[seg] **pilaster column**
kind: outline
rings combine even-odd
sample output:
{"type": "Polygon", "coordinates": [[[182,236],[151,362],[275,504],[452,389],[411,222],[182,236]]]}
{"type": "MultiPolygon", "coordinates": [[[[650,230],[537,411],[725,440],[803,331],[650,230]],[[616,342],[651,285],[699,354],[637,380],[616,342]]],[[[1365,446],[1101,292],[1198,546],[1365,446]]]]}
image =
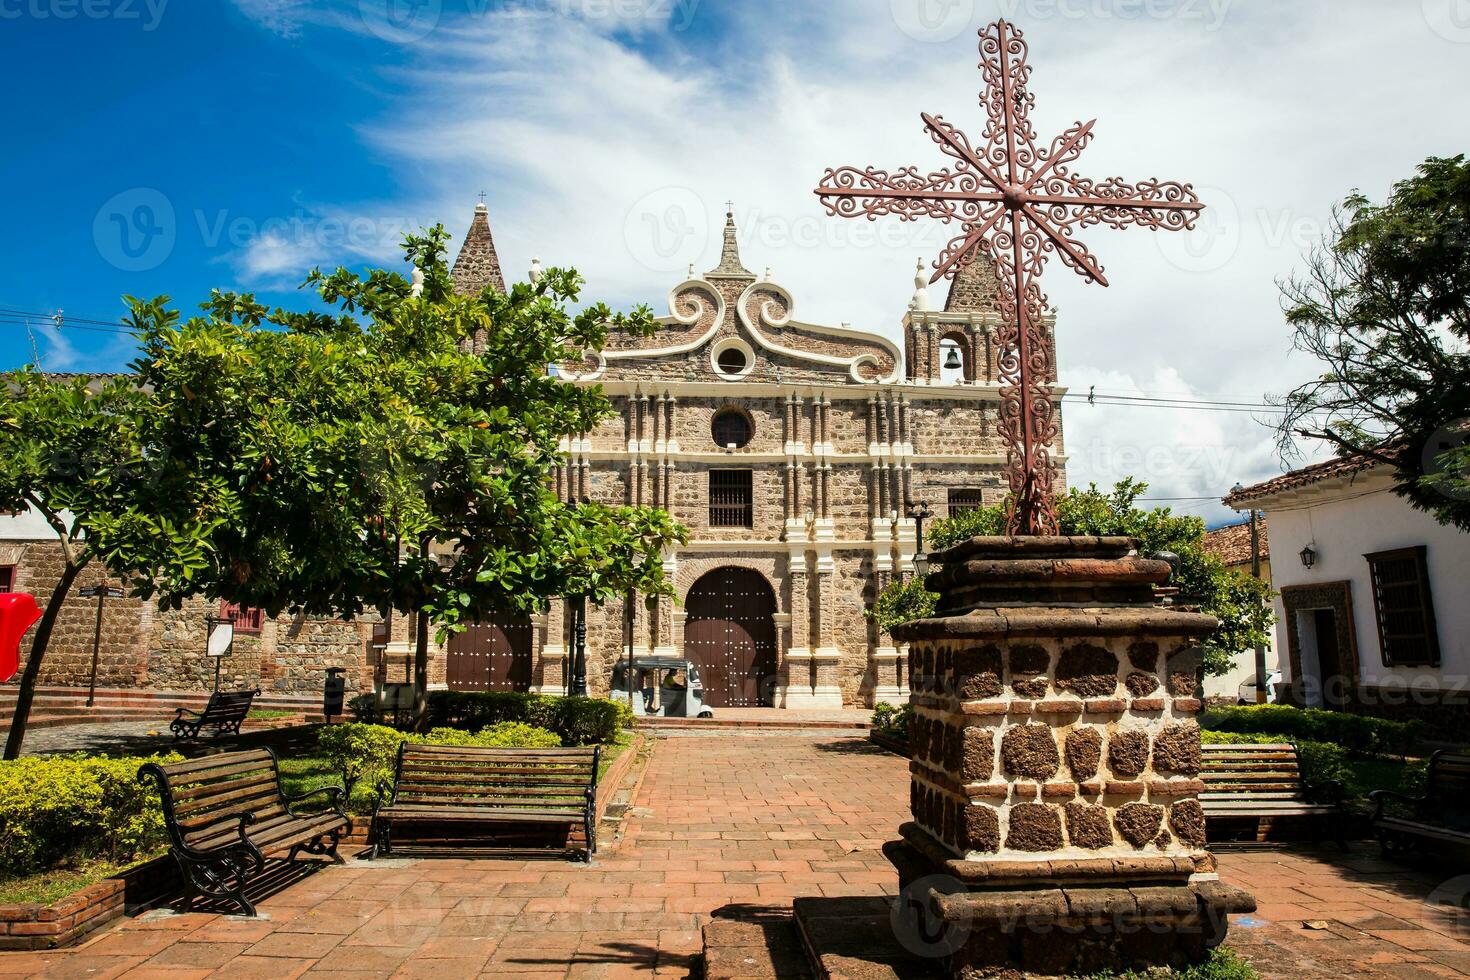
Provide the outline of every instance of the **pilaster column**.
{"type": "Polygon", "coordinates": [[[539,693],[556,694],[565,691],[564,659],[568,652],[565,640],[566,629],[565,600],[561,598],[553,598],[549,602],[544,618],[544,639],[540,646],[539,663],[533,671],[533,690],[539,693]]]}

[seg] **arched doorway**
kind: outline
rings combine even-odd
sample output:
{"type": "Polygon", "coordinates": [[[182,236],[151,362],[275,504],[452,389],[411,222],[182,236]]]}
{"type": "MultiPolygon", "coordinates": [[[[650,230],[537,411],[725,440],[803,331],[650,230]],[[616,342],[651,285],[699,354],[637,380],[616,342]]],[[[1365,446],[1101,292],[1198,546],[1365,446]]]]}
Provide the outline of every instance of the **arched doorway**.
{"type": "Polygon", "coordinates": [[[471,623],[464,632],[451,635],[447,647],[447,683],[450,689],[472,691],[529,691],[532,681],[532,656],[531,627],[528,619],[521,617],[498,617],[494,620],[471,623]]]}
{"type": "Polygon", "coordinates": [[[705,702],[714,707],[749,707],[769,704],[776,673],[775,595],[764,577],[755,571],[737,567],[721,567],[698,578],[686,597],[684,655],[698,665],[705,688],[705,702]]]}

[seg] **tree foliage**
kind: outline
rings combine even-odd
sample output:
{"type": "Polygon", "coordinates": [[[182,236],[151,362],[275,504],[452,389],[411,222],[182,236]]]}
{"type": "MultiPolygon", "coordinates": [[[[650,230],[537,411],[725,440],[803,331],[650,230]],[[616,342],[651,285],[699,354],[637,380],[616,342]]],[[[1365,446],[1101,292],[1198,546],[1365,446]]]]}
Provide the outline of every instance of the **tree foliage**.
{"type": "Polygon", "coordinates": [[[117,572],[136,554],[146,553],[151,564],[184,578],[206,565],[211,521],[180,507],[177,519],[159,506],[159,496],[149,484],[149,464],[142,437],[150,402],[128,379],[46,375],[29,368],[8,373],[0,381],[0,508],[11,513],[30,512],[44,521],[56,538],[62,567],[48,594],[37,596],[46,608],[32,635],[31,648],[20,681],[4,757],[11,760],[19,755],[34,694],[56,622],[75,581],[99,557],[117,572]]]}
{"type": "Polygon", "coordinates": [[[127,300],[141,350],[130,379],[60,382],[28,371],[12,375],[0,398],[0,507],[37,509],[55,529],[68,562],[34,642],[10,743],[16,752],[46,640],[66,592],[83,566],[96,557],[166,609],[197,595],[267,610],[350,617],[371,609],[416,613],[416,684],[423,709],[429,629],[450,632],[485,617],[534,611],[556,596],[585,595],[595,603],[636,590],[649,598],[673,592],[663,571],[663,551],[686,534],[664,511],[561,500],[551,487],[567,439],[593,428],[612,408],[601,390],[564,381],[549,366],[583,360],[602,346],[611,329],[646,335],[656,324],[646,307],[620,315],[595,302],[572,312],[583,282],[574,270],[554,270],[504,292],[456,295],[445,259],[446,232],[438,226],[405,242],[406,261],[422,274],[421,286],[389,270],[314,272],[307,279],[331,313],[268,309],[248,294],[215,291],[194,316],[184,320],[165,297],[127,300]]]}
{"type": "Polygon", "coordinates": [[[445,232],[438,227],[406,242],[407,259],[425,274],[421,296],[404,277],[387,271],[314,273],[307,280],[336,314],[269,311],[247,294],[214,293],[201,315],[181,324],[164,300],[131,303],[144,354],[134,366],[157,403],[157,422],[148,435],[162,462],[159,479],[192,495],[191,505],[220,519],[208,567],[184,578],[150,566],[145,587],[167,605],[200,593],[276,612],[288,607],[316,614],[352,615],[369,608],[421,611],[447,630],[497,612],[530,612],[554,596],[582,593],[598,601],[634,588],[649,595],[664,592],[662,549],[684,533],[662,511],[561,501],[550,486],[566,438],[594,427],[611,409],[601,390],[560,381],[547,365],[580,360],[603,344],[610,328],[646,334],[654,324],[646,309],[616,315],[599,303],[569,314],[582,282],[574,270],[549,270],[535,282],[471,296],[455,295],[444,258],[445,232]]]}
{"type": "MultiPolygon", "coordinates": [[[[1270,588],[1263,582],[1231,571],[1204,549],[1205,525],[1201,518],[1175,514],[1168,508],[1145,510],[1136,506],[1137,499],[1147,490],[1147,485],[1127,478],[1107,493],[1094,484],[1084,491],[1073,487],[1056,502],[1061,535],[1131,536],[1140,539],[1140,553],[1173,552],[1181,559],[1176,583],[1183,598],[1221,621],[1206,643],[1206,671],[1216,676],[1230,670],[1235,653],[1269,643],[1269,632],[1275,620],[1269,604],[1270,588]]],[[[938,596],[924,589],[921,580],[912,579],[891,585],[881,593],[868,614],[885,632],[902,623],[931,614],[938,596]]],[[[971,509],[935,522],[929,539],[932,550],[940,551],[974,537],[1005,534],[1006,504],[971,509]]]]}
{"type": "Polygon", "coordinates": [[[1413,177],[1395,184],[1385,204],[1375,204],[1356,190],[1335,210],[1328,237],[1308,255],[1306,269],[1282,283],[1283,305],[1295,347],[1322,362],[1322,374],[1285,395],[1278,442],[1284,455],[1293,455],[1297,437],[1328,442],[1343,456],[1373,459],[1394,467],[1398,493],[1442,522],[1470,530],[1470,449],[1466,421],[1470,416],[1470,164],[1463,156],[1427,159],[1413,177]]]}

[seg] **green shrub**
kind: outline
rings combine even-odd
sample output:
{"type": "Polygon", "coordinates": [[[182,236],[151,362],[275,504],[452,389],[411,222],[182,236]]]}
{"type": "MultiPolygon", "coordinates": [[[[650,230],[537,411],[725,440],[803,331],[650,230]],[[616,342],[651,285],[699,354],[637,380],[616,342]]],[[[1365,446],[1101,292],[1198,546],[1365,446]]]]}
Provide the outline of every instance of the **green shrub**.
{"type": "Polygon", "coordinates": [[[0,762],[0,876],[28,875],[82,859],[103,857],[114,863],[126,863],[162,846],[166,840],[157,789],[137,781],[138,766],[150,761],[166,764],[183,760],[177,753],[135,759],[78,755],[29,758],[0,762]]]}
{"type": "Polygon", "coordinates": [[[369,788],[392,777],[400,744],[405,741],[444,745],[531,748],[559,747],[563,741],[553,732],[518,722],[501,722],[473,732],[447,727],[438,727],[423,735],[405,733],[386,726],[352,723],[322,727],[318,733],[319,746],[330,764],[338,773],[349,797],[354,786],[365,781],[369,788]]]}
{"type": "Polygon", "coordinates": [[[347,701],[347,710],[353,717],[354,721],[361,723],[379,723],[383,720],[376,693],[365,693],[354,696],[347,701]]]}
{"type": "Polygon", "coordinates": [[[1401,722],[1321,709],[1302,709],[1284,705],[1250,705],[1212,708],[1200,717],[1202,728],[1224,732],[1273,733],[1285,740],[1305,740],[1333,743],[1356,755],[1377,754],[1406,754],[1418,737],[1424,726],[1418,721],[1401,722]]]}
{"type": "Polygon", "coordinates": [[[341,777],[346,794],[350,796],[355,785],[365,779],[370,787],[391,777],[399,745],[407,736],[398,730],[385,726],[362,723],[348,723],[321,727],[318,733],[318,743],[323,753],[341,777]]]}
{"type": "Polygon", "coordinates": [[[886,736],[906,743],[908,740],[910,723],[913,716],[913,707],[907,703],[897,706],[881,701],[875,706],[871,722],[875,730],[886,736]]]}
{"type": "Polygon", "coordinates": [[[1287,742],[1295,744],[1303,780],[1310,783],[1337,781],[1350,790],[1354,785],[1354,774],[1348,758],[1348,753],[1339,745],[1316,741],[1285,738],[1280,735],[1256,732],[1223,732],[1204,730],[1201,734],[1201,741],[1206,744],[1273,744],[1287,742]]]}
{"type": "Polygon", "coordinates": [[[553,732],[518,722],[501,722],[474,733],[452,728],[435,728],[424,737],[411,737],[410,741],[432,744],[483,747],[530,748],[561,747],[561,739],[553,732]]]}
{"type": "Polygon", "coordinates": [[[428,717],[431,727],[448,727],[468,731],[477,731],[500,722],[517,722],[556,732],[563,745],[575,746],[612,743],[619,731],[632,725],[633,716],[627,705],[610,700],[508,692],[475,692],[433,691],[428,696],[428,717]]]}

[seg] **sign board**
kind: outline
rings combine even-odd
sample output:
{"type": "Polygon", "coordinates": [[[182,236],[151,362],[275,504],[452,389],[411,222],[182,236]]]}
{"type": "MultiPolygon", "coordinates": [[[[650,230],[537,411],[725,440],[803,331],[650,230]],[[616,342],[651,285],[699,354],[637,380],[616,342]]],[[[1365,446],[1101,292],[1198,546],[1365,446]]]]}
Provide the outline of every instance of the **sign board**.
{"type": "Polygon", "coordinates": [[[234,633],[234,624],[227,620],[212,620],[209,625],[210,629],[207,641],[206,656],[217,658],[230,656],[234,633]]]}
{"type": "Polygon", "coordinates": [[[107,598],[124,598],[126,594],[124,589],[120,587],[111,587],[94,585],[80,588],[78,592],[79,597],[93,598],[103,594],[107,598]]]}
{"type": "Polygon", "coordinates": [[[32,595],[21,593],[0,593],[0,682],[10,681],[19,669],[19,644],[23,634],[41,617],[41,611],[32,595]]]}

